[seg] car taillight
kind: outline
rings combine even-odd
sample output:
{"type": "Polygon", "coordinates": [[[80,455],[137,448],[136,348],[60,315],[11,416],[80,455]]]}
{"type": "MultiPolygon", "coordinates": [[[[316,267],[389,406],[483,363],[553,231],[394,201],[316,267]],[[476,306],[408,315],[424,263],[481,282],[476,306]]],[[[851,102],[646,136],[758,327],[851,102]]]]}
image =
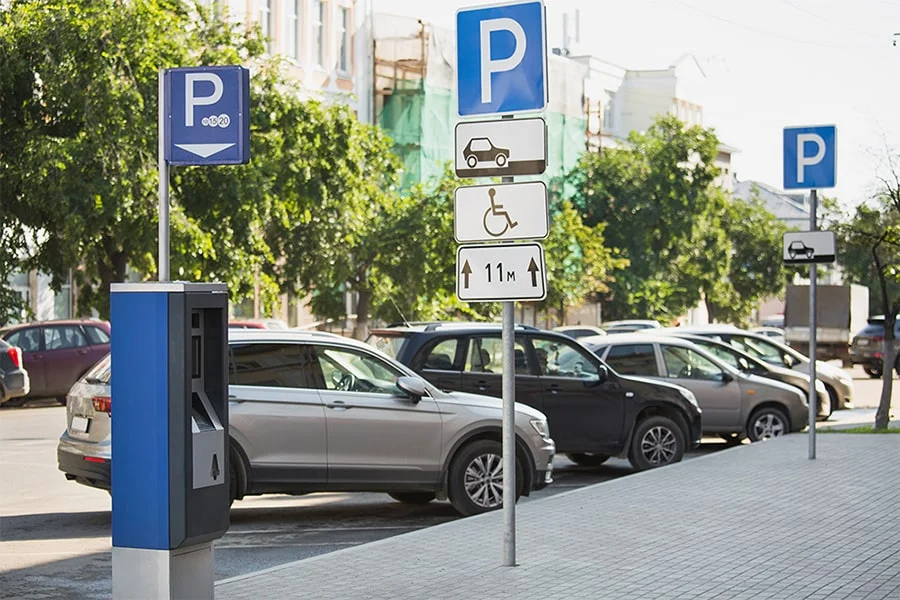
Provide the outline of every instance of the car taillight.
{"type": "Polygon", "coordinates": [[[10,357],[15,367],[20,368],[22,367],[21,349],[17,347],[10,347],[7,351],[8,356],[10,357]]]}
{"type": "Polygon", "coordinates": [[[882,336],[872,336],[871,339],[872,342],[880,343],[884,341],[884,337],[882,336]]]}
{"type": "Polygon", "coordinates": [[[95,410],[99,412],[104,412],[111,415],[111,397],[107,396],[96,396],[92,398],[92,402],[95,410]]]}

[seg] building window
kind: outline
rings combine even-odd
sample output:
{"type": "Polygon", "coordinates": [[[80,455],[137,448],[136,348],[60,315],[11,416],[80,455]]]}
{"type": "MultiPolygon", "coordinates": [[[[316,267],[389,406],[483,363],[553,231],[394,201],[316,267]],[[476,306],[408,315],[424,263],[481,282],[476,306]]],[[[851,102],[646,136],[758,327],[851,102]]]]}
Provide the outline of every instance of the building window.
{"type": "Polygon", "coordinates": [[[605,92],[606,100],[603,104],[602,109],[603,111],[601,125],[601,131],[607,135],[612,133],[615,127],[614,116],[615,92],[607,90],[605,92]]]}
{"type": "Polygon", "coordinates": [[[300,17],[301,13],[301,4],[302,0],[288,0],[287,5],[286,31],[285,42],[286,46],[285,50],[288,57],[297,61],[301,60],[301,41],[302,37],[301,26],[302,22],[300,17]]]}
{"type": "Polygon", "coordinates": [[[316,65],[324,67],[326,62],[326,45],[327,41],[326,36],[327,8],[327,3],[323,0],[316,0],[313,4],[313,9],[314,59],[316,65]]]}
{"type": "Polygon", "coordinates": [[[339,10],[339,36],[340,44],[338,60],[338,71],[345,73],[350,73],[351,44],[351,23],[350,18],[351,12],[349,7],[341,7],[339,10]]]}
{"type": "Polygon", "coordinates": [[[266,40],[267,48],[271,54],[274,48],[272,39],[274,31],[273,23],[274,17],[273,4],[275,0],[259,0],[258,5],[259,9],[258,12],[259,22],[263,36],[266,40]]]}

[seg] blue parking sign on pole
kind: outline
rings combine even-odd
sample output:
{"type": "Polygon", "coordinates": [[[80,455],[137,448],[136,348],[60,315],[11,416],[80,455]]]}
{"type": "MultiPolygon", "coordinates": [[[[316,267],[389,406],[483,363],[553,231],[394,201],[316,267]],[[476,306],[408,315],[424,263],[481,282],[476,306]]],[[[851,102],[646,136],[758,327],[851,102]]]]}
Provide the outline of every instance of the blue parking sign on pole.
{"type": "Polygon", "coordinates": [[[170,165],[210,165],[247,164],[250,158],[249,147],[249,70],[239,66],[210,66],[206,67],[183,67],[168,69],[165,73],[165,159],[170,165]]]}
{"type": "Polygon", "coordinates": [[[457,12],[457,65],[458,111],[460,116],[480,115],[502,113],[506,114],[542,110],[547,102],[546,29],[545,8],[542,0],[518,3],[481,6],[476,8],[462,9],[457,12]]]}
{"type": "Polygon", "coordinates": [[[832,125],[825,126],[785,127],[783,135],[784,150],[783,159],[785,189],[814,189],[835,187],[836,177],[836,127],[832,125]]]}

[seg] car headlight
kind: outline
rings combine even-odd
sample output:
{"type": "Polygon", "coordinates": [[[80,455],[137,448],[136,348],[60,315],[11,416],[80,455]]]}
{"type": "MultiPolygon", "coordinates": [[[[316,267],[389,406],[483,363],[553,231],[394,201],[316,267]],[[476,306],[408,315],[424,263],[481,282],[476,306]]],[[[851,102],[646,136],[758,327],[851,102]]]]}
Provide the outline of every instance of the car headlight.
{"type": "Polygon", "coordinates": [[[679,391],[682,396],[685,400],[691,404],[699,411],[701,411],[700,407],[697,401],[695,395],[691,391],[684,388],[680,388],[679,391]]]}
{"type": "Polygon", "coordinates": [[[530,423],[533,428],[542,438],[546,439],[550,439],[549,430],[548,424],[546,420],[542,419],[531,419],[530,423]]]}

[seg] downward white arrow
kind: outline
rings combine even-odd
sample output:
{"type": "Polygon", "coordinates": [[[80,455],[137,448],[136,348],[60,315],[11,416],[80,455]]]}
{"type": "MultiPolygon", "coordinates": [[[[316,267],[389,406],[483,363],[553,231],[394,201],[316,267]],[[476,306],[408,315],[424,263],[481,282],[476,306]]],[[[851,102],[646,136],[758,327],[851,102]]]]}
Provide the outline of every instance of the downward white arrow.
{"type": "Polygon", "coordinates": [[[206,158],[233,146],[236,145],[233,143],[224,143],[220,144],[173,144],[177,147],[201,157],[206,158]]]}

